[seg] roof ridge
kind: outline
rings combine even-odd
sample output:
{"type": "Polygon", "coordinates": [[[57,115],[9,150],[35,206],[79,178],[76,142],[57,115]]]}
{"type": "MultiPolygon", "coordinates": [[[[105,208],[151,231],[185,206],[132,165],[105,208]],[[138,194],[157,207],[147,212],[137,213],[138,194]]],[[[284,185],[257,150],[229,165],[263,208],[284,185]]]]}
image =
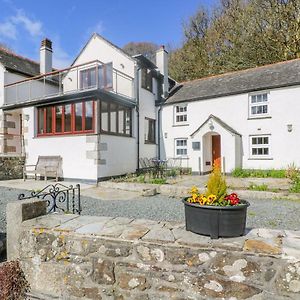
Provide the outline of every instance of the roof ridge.
{"type": "Polygon", "coordinates": [[[11,50],[7,49],[3,47],[0,47],[0,51],[2,51],[14,56],[19,58],[23,60],[26,60],[32,63],[39,65],[40,63],[31,59],[28,58],[21,55],[17,54],[11,50]]]}
{"type": "Polygon", "coordinates": [[[204,77],[191,80],[179,82],[178,84],[185,84],[198,81],[204,80],[212,78],[221,77],[232,74],[241,73],[246,72],[252,70],[260,69],[268,67],[275,65],[283,64],[299,60],[300,62],[300,58],[294,58],[296,59],[284,60],[286,61],[281,61],[274,63],[249,68],[240,70],[231,71],[224,73],[220,74],[216,74],[207,76],[204,77]]]}

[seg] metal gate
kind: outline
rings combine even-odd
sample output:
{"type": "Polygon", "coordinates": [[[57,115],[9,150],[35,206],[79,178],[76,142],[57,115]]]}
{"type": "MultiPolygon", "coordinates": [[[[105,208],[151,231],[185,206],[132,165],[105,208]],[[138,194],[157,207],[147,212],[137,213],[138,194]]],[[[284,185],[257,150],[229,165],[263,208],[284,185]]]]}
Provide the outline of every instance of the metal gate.
{"type": "Polygon", "coordinates": [[[82,210],[81,206],[80,191],[80,185],[78,184],[74,186],[70,185],[71,186],[66,186],[60,183],[49,185],[42,189],[43,190],[32,191],[27,194],[23,193],[18,195],[18,200],[22,200],[35,198],[47,201],[47,205],[48,209],[47,213],[58,212],[78,214],[80,215],[82,210]]]}

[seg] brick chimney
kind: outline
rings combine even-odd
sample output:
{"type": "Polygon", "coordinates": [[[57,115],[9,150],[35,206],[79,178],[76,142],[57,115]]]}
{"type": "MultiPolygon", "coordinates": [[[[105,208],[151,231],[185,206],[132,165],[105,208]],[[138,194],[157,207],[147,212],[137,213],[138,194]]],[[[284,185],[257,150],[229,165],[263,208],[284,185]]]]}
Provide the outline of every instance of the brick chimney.
{"type": "Polygon", "coordinates": [[[40,50],[40,73],[42,74],[52,72],[52,41],[46,38],[43,41],[42,39],[40,50]]]}
{"type": "Polygon", "coordinates": [[[156,52],[156,64],[160,72],[164,77],[163,82],[163,93],[164,97],[167,97],[168,95],[169,84],[168,81],[168,53],[165,49],[165,46],[162,45],[156,52]]]}

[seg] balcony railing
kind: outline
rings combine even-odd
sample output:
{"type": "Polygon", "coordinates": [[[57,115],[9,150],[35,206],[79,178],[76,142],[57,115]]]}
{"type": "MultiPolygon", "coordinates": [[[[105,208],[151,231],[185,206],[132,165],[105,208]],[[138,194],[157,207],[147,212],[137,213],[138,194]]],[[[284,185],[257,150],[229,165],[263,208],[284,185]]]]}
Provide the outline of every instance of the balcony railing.
{"type": "Polygon", "coordinates": [[[112,63],[105,64],[97,60],[68,68],[37,76],[13,83],[5,85],[5,105],[17,104],[37,100],[78,93],[89,90],[101,89],[130,99],[134,99],[134,78],[112,67],[112,63]]]}

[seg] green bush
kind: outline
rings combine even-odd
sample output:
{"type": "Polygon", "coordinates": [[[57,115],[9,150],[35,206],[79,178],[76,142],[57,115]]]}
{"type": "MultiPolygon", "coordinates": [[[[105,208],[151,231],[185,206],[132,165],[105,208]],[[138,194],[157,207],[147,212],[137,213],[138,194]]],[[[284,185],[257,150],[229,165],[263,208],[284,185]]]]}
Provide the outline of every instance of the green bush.
{"type": "Polygon", "coordinates": [[[269,177],[270,178],[285,178],[286,176],[286,170],[278,169],[262,170],[237,168],[232,171],[232,176],[235,177],[245,178],[248,177],[265,178],[269,177]]]}
{"type": "Polygon", "coordinates": [[[166,184],[167,182],[168,181],[164,178],[153,178],[149,180],[149,183],[154,184],[166,184]]]}

